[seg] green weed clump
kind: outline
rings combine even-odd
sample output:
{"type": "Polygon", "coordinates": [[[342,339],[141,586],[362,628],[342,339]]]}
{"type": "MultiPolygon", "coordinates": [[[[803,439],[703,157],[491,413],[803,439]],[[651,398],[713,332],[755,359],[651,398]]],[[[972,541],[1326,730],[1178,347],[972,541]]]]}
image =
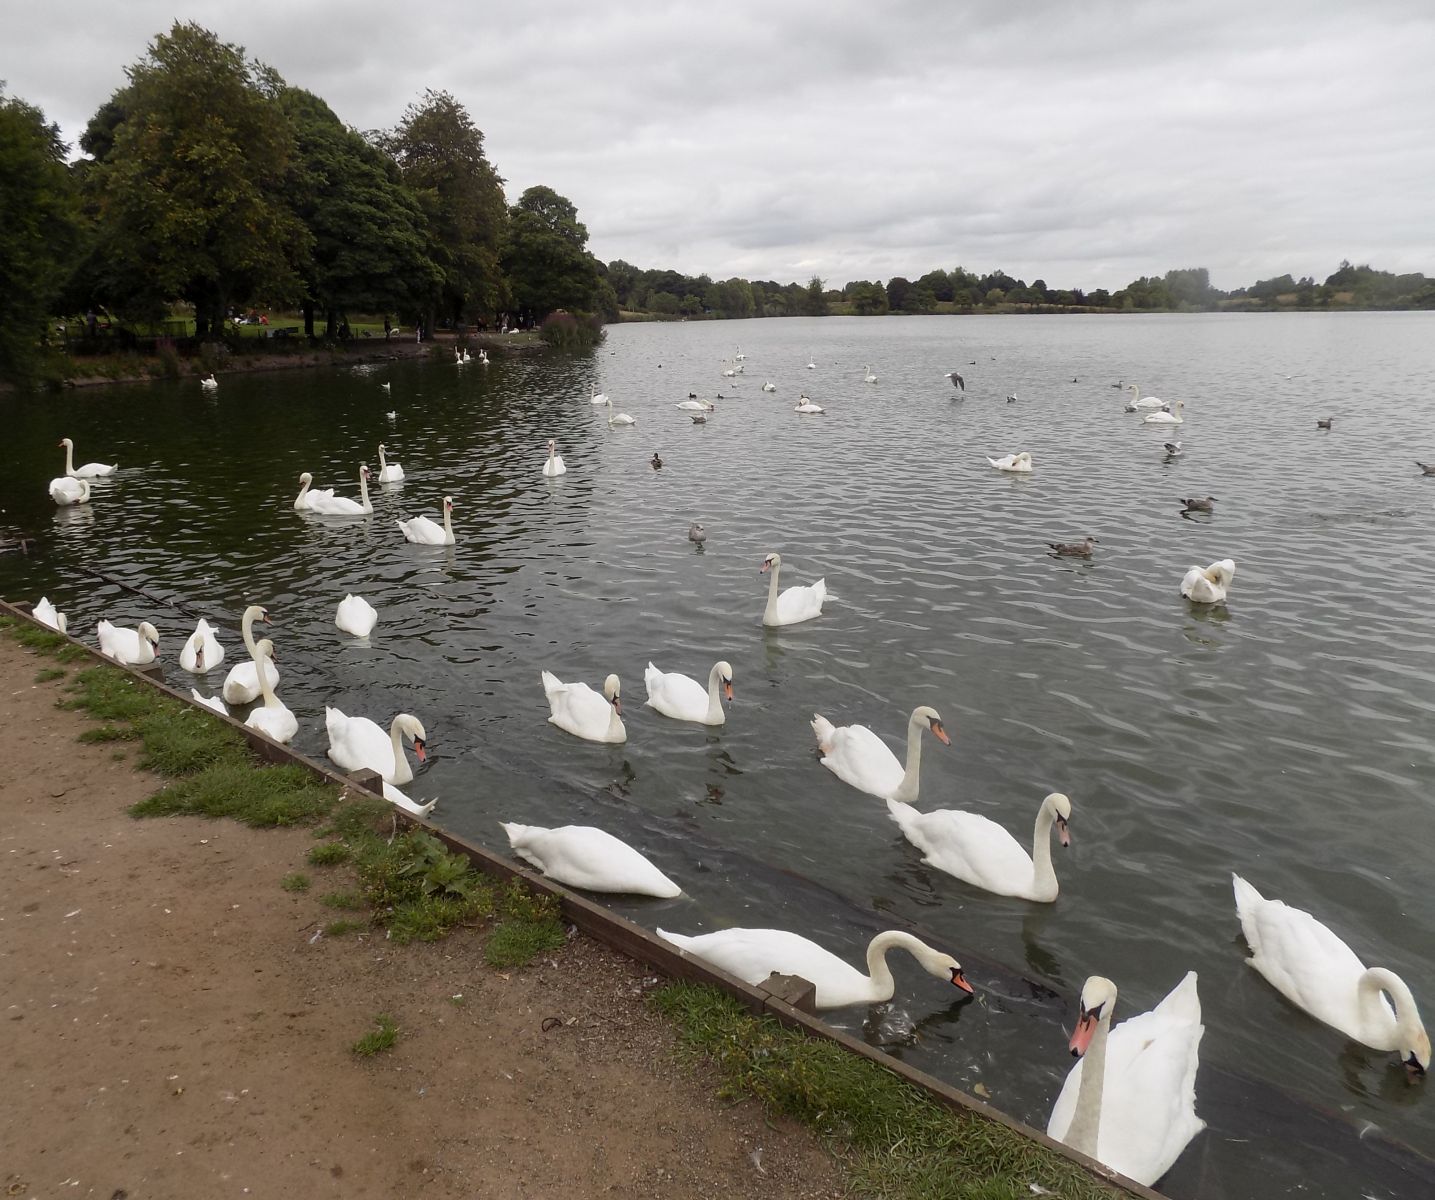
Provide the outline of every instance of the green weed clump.
{"type": "Polygon", "coordinates": [[[350,847],[341,842],[326,842],[309,849],[306,860],[312,865],[335,865],[350,861],[353,857],[353,853],[350,847]]]}
{"type": "Polygon", "coordinates": [[[66,677],[67,673],[63,668],[43,668],[36,673],[34,679],[34,683],[41,684],[61,679],[66,677]]]}
{"type": "Polygon", "coordinates": [[[350,1049],[358,1057],[371,1057],[392,1048],[396,1043],[399,1030],[391,1017],[386,1014],[379,1014],[375,1019],[377,1028],[356,1041],[350,1049]]]}
{"type": "Polygon", "coordinates": [[[321,783],[305,769],[295,765],[260,767],[250,762],[222,762],[175,781],[160,792],[130,807],[134,816],[200,815],[213,818],[230,817],[253,827],[293,826],[313,823],[332,809],[338,796],[333,788],[321,783]]]}
{"type": "Polygon", "coordinates": [[[949,1109],[879,1065],[857,1057],[836,1044],[811,1038],[768,1017],[754,1016],[732,998],[709,986],[675,982],[654,990],[649,1000],[674,1023],[686,1050],[715,1063],[721,1072],[725,1098],[756,1097],[772,1111],[801,1121],[823,1137],[846,1161],[857,1194],[899,1200],[1014,1200],[1031,1197],[1037,1186],[1064,1200],[1117,1200],[1125,1194],[1103,1183],[1018,1132],[975,1113],[949,1109]]]}

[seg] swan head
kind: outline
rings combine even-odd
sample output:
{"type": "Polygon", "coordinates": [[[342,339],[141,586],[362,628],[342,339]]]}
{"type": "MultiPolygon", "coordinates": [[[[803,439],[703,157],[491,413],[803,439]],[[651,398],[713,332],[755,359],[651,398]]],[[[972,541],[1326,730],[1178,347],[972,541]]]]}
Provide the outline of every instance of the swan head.
{"type": "Polygon", "coordinates": [[[137,632],[140,638],[148,642],[151,646],[157,653],[159,642],[159,635],[157,630],[150,622],[146,621],[139,624],[137,632]]]}
{"type": "Polygon", "coordinates": [[[550,453],[554,451],[556,447],[556,439],[549,439],[547,443],[547,447],[550,453]]]}
{"type": "Polygon", "coordinates": [[[443,507],[446,513],[452,512],[453,507],[453,501],[451,496],[445,496],[443,499],[443,507]]]}
{"type": "Polygon", "coordinates": [[[73,450],[73,443],[71,439],[67,437],[61,439],[58,445],[59,447],[73,450]]]}
{"type": "Polygon", "coordinates": [[[412,740],[416,756],[421,763],[426,761],[426,733],[423,725],[418,718],[410,714],[400,714],[396,719],[395,723],[402,734],[409,736],[412,740]]]}
{"type": "Polygon", "coordinates": [[[1109,1025],[1117,994],[1116,985],[1108,979],[1097,975],[1088,978],[1082,989],[1077,1024],[1069,1043],[1072,1057],[1080,1057],[1086,1052],[1100,1022],[1104,1020],[1109,1025]]]}
{"type": "Polygon", "coordinates": [[[299,477],[299,481],[305,488],[313,483],[313,477],[311,473],[305,470],[299,477]]]}
{"type": "Polygon", "coordinates": [[[1060,793],[1052,793],[1046,797],[1044,803],[1053,813],[1060,843],[1064,847],[1070,847],[1070,836],[1068,826],[1071,815],[1071,801],[1067,795],[1060,793]]]}
{"type": "Polygon", "coordinates": [[[722,685],[725,698],[730,702],[734,699],[732,684],[732,666],[726,661],[719,661],[715,665],[713,670],[720,680],[722,685]]]}
{"type": "Polygon", "coordinates": [[[360,479],[366,481],[370,478],[370,471],[366,464],[361,464],[359,472],[360,479]]]}
{"type": "Polygon", "coordinates": [[[780,567],[781,559],[779,553],[768,553],[760,566],[760,574],[768,572],[770,570],[775,570],[780,567]]]}
{"type": "Polygon", "coordinates": [[[270,638],[263,638],[256,644],[255,649],[256,654],[260,657],[267,657],[273,660],[277,660],[274,644],[270,638]]]}
{"type": "Polygon", "coordinates": [[[268,624],[271,622],[267,609],[261,606],[256,605],[252,605],[247,607],[243,615],[243,620],[251,623],[258,621],[268,624]]]}
{"type": "Polygon", "coordinates": [[[1410,1080],[1422,1079],[1428,1072],[1431,1060],[1431,1045],[1430,1040],[1424,1029],[1418,1026],[1408,1049],[1402,1045],[1399,1051],[1403,1065],[1410,1080]]]}
{"type": "Polygon", "coordinates": [[[934,736],[945,745],[950,745],[950,737],[946,732],[939,714],[935,709],[927,706],[921,706],[913,710],[911,721],[915,723],[925,720],[934,736]]]}
{"type": "Polygon", "coordinates": [[[621,716],[621,701],[620,697],[621,687],[619,678],[617,674],[609,674],[604,681],[603,693],[612,705],[615,711],[621,716]]]}

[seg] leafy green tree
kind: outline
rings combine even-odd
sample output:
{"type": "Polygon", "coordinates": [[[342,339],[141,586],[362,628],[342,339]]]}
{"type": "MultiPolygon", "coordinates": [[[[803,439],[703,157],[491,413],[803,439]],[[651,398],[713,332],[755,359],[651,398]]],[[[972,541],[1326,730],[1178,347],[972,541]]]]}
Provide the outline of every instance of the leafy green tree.
{"type": "Polygon", "coordinates": [[[599,289],[599,265],[586,248],[588,233],[571,201],[545,186],[529,187],[510,211],[500,263],[507,277],[513,306],[526,318],[538,322],[560,307],[575,312],[592,312],[599,289]]]}
{"type": "Polygon", "coordinates": [[[849,284],[847,290],[850,297],[853,312],[858,315],[877,315],[887,312],[889,308],[887,291],[880,282],[864,281],[849,284]]]}
{"type": "Polygon", "coordinates": [[[45,121],[42,111],[17,98],[7,98],[0,90],[0,378],[28,383],[40,362],[39,345],[47,326],[51,302],[60,294],[81,240],[77,191],[65,165],[67,146],[60,139],[57,125],[45,121]]]}
{"type": "Polygon", "coordinates": [[[443,273],[438,309],[454,322],[497,311],[504,284],[498,255],[508,214],[501,179],[483,151],[483,136],[462,105],[449,92],[426,90],[421,102],[410,104],[394,131],[375,136],[378,144],[398,162],[404,182],[414,194],[427,220],[430,240],[427,252],[443,273]]]}
{"type": "Polygon", "coordinates": [[[294,127],[297,151],[289,201],[312,237],[312,249],[301,267],[305,288],[303,307],[306,331],[312,337],[315,308],[326,311],[328,335],[334,336],[340,317],[349,312],[417,314],[428,310],[442,282],[442,274],[427,253],[427,228],[423,212],[403,183],[394,161],[341,122],[322,99],[302,89],[286,88],[279,93],[278,105],[294,127]]]}
{"type": "Polygon", "coordinates": [[[824,288],[824,281],[814,274],[810,279],[805,290],[805,296],[802,311],[804,315],[815,316],[823,316],[828,315],[829,307],[824,288]]]}
{"type": "Polygon", "coordinates": [[[917,281],[917,286],[927,288],[937,301],[950,302],[954,299],[955,289],[952,278],[946,271],[935,269],[920,277],[917,281]]]}
{"type": "Polygon", "coordinates": [[[86,136],[89,145],[103,151],[87,181],[99,209],[101,250],[116,299],[151,309],[177,297],[194,304],[197,334],[220,328],[227,305],[262,298],[274,303],[299,300],[302,288],[295,266],[309,253],[309,234],[284,201],[284,186],[295,151],[292,129],[272,99],[278,77],[245,57],[242,47],[227,44],[194,23],[175,23],[168,35],[156,36],[143,60],[126,70],[130,83],[101,109],[86,136]]]}
{"type": "Polygon", "coordinates": [[[915,288],[911,281],[902,276],[894,276],[888,282],[886,286],[888,307],[895,311],[903,311],[907,309],[915,293],[915,288]]]}

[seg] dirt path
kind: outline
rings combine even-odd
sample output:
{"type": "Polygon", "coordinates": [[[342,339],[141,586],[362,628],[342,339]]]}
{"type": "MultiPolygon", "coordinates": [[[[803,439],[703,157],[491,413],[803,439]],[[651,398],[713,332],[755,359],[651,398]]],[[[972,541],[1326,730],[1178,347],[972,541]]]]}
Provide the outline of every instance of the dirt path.
{"type": "Polygon", "coordinates": [[[773,1127],[751,1103],[732,1107],[715,1100],[713,1083],[673,1064],[673,1036],[641,999],[651,981],[636,965],[581,937],[533,967],[501,975],[482,964],[476,935],[463,933],[434,945],[394,946],[378,936],[314,937],[336,915],[317,896],[346,885],[303,863],[312,836],[188,818],[134,820],[125,807],[156,789],[155,779],[132,770],[124,744],[76,744],[86,719],[52,707],[62,683],[32,683],[39,669],[54,665],[0,636],[0,726],[6,730],[0,791],[0,918],[0,1190],[7,1196],[156,1200],[204,1197],[427,1197],[472,1200],[551,1197],[778,1198],[841,1196],[841,1175],[825,1152],[802,1130],[773,1127]],[[373,1059],[357,1060],[348,1049],[381,1012],[391,1014],[402,1030],[396,1048],[373,1059]],[[297,869],[315,878],[311,893],[286,893],[279,880],[297,869]]]}

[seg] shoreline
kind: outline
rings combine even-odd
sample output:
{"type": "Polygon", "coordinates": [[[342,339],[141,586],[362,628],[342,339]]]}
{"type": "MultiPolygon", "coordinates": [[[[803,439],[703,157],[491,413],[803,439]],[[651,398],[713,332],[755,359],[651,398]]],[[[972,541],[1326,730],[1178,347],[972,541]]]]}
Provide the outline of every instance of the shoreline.
{"type": "Polygon", "coordinates": [[[825,1200],[845,1194],[841,1170],[812,1134],[748,1101],[736,1106],[718,1099],[712,1070],[679,1067],[673,1030],[646,1000],[652,973],[581,934],[527,967],[498,971],[482,965],[483,932],[463,927],[442,941],[398,946],[377,930],[345,937],[321,935],[335,913],[320,902],[327,868],[305,865],[312,829],[250,829],[231,820],[130,816],[128,808],[163,782],[134,768],[133,742],[75,738],[97,727],[86,716],[54,708],[69,670],[0,636],[0,716],[10,730],[6,754],[15,776],[4,794],[4,843],[11,866],[0,888],[0,953],[12,963],[0,988],[9,1025],[14,1099],[1,1117],[7,1195],[48,1196],[63,1178],[67,1195],[181,1197],[230,1194],[391,1197],[415,1191],[442,1198],[534,1195],[745,1198],[758,1192],[792,1200],[825,1200]],[[391,1013],[401,1033],[393,1049],[364,1060],[349,1051],[378,1013],[391,1013]],[[311,893],[280,886],[299,868],[317,877],[311,893]]]}

